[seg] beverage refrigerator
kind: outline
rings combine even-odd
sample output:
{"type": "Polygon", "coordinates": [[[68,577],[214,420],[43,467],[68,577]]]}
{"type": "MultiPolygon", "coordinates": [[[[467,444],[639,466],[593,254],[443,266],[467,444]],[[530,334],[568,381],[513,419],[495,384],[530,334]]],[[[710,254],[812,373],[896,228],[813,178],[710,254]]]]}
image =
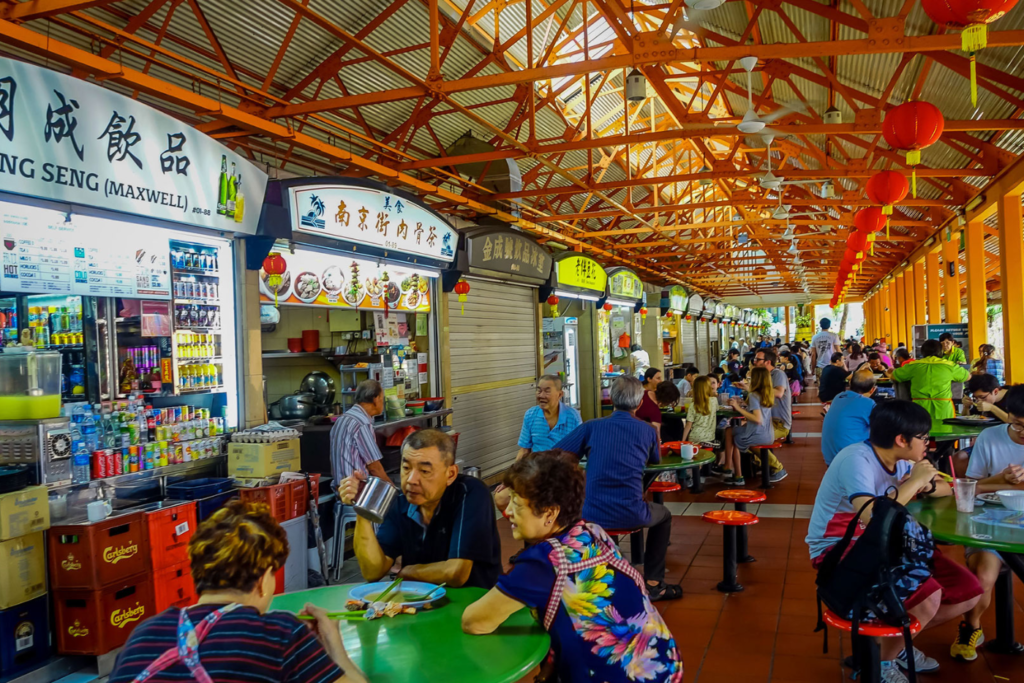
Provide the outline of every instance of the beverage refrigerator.
{"type": "Polygon", "coordinates": [[[564,401],[578,410],[580,409],[578,326],[578,319],[574,317],[561,317],[557,318],[544,318],[542,323],[544,364],[544,374],[554,374],[560,376],[563,382],[564,401]]]}

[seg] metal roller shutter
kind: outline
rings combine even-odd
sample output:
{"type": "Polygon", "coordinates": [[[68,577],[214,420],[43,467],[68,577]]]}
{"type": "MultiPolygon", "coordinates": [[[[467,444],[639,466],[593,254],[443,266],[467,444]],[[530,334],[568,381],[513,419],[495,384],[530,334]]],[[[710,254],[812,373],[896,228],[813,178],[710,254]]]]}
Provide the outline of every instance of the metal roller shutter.
{"type": "Polygon", "coordinates": [[[697,359],[696,363],[699,371],[703,374],[709,373],[708,363],[709,353],[708,323],[702,320],[697,323],[696,339],[697,359]]]}
{"type": "Polygon", "coordinates": [[[697,360],[697,353],[695,327],[695,322],[691,320],[689,322],[684,319],[680,320],[680,333],[682,337],[682,360],[684,364],[696,365],[697,360]]]}
{"type": "Polygon", "coordinates": [[[538,363],[537,289],[531,287],[466,278],[472,286],[463,313],[455,295],[448,297],[449,342],[454,431],[459,433],[458,458],[464,466],[477,466],[487,478],[508,468],[518,451],[517,442],[525,411],[535,404],[535,385],[538,363]]]}

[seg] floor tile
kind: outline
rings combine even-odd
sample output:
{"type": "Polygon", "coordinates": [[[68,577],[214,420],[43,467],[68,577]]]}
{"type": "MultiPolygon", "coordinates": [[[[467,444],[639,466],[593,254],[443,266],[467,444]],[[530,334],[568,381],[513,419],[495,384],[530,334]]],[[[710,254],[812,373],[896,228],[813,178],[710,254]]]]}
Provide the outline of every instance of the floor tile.
{"type": "Polygon", "coordinates": [[[686,510],[689,507],[690,503],[682,502],[667,502],[663,504],[669,511],[673,515],[682,515],[686,510]]]}
{"type": "Polygon", "coordinates": [[[759,506],[758,517],[769,518],[793,518],[796,504],[788,504],[766,503],[759,506]]]}
{"type": "Polygon", "coordinates": [[[685,517],[699,517],[706,512],[716,510],[720,510],[726,507],[724,503],[700,503],[691,503],[681,515],[685,517]]]}

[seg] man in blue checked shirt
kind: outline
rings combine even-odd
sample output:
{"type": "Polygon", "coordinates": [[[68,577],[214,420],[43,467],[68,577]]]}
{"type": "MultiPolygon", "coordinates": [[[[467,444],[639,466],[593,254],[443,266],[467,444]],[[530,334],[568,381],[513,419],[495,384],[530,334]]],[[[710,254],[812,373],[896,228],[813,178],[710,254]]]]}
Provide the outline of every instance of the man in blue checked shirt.
{"type": "MultiPolygon", "coordinates": [[[[518,443],[517,460],[527,453],[551,450],[558,441],[569,434],[583,422],[577,409],[561,402],[564,394],[562,379],[556,375],[551,374],[543,376],[537,381],[536,396],[537,405],[526,410],[518,443]]],[[[499,510],[504,511],[507,506],[510,494],[502,485],[495,492],[495,503],[499,510]]]]}

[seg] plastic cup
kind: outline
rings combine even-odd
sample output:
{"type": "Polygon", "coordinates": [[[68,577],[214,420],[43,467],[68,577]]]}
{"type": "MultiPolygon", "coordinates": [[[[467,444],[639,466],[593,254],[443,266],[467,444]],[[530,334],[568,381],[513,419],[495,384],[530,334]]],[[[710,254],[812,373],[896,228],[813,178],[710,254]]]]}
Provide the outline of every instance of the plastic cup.
{"type": "Polygon", "coordinates": [[[954,489],[957,511],[965,513],[970,513],[974,511],[975,501],[975,496],[977,481],[973,479],[964,479],[958,478],[954,480],[954,489]]]}

